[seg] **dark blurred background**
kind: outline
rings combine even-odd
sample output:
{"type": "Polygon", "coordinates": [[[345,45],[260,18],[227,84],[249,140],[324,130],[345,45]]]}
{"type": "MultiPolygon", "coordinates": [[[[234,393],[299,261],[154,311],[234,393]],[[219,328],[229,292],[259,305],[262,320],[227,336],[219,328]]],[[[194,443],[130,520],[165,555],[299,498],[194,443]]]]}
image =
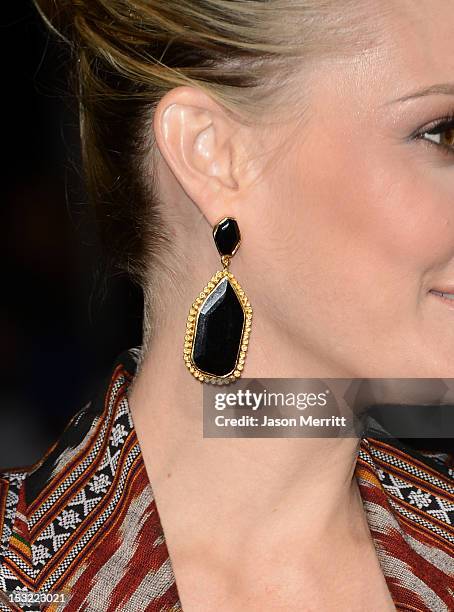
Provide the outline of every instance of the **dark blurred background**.
{"type": "Polygon", "coordinates": [[[127,279],[106,272],[80,175],[77,107],[68,92],[68,53],[64,44],[48,32],[30,0],[15,0],[2,7],[2,22],[3,126],[2,243],[6,247],[1,266],[2,280],[0,314],[1,364],[0,419],[0,468],[32,464],[58,436],[70,417],[88,401],[120,352],[141,343],[142,295],[127,279]]]}

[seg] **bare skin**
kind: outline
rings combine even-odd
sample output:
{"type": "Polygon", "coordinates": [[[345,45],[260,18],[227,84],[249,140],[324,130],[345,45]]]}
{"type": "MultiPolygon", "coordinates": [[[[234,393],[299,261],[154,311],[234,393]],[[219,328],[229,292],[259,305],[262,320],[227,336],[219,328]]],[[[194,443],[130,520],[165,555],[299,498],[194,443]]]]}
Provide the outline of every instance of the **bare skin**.
{"type": "Polygon", "coordinates": [[[153,122],[160,153],[159,172],[162,195],[178,258],[169,263],[156,316],[157,332],[129,397],[134,421],[162,523],[184,611],[314,610],[384,611],[395,610],[376,556],[353,472],[358,448],[356,439],[203,439],[201,387],[186,371],[180,352],[188,306],[219,265],[209,229],[224,216],[235,216],[245,239],[231,266],[256,309],[245,376],[259,377],[454,377],[454,303],[432,291],[454,292],[454,143],[449,152],[450,134],[433,135],[422,129],[454,111],[454,84],[405,101],[394,101],[421,89],[453,81],[454,57],[452,42],[454,6],[451,0],[432,0],[404,0],[398,3],[383,2],[382,43],[364,52],[316,63],[304,74],[305,120],[289,120],[282,109],[282,123],[264,131],[236,123],[207,94],[189,87],[175,88],[162,99],[153,122]]]}

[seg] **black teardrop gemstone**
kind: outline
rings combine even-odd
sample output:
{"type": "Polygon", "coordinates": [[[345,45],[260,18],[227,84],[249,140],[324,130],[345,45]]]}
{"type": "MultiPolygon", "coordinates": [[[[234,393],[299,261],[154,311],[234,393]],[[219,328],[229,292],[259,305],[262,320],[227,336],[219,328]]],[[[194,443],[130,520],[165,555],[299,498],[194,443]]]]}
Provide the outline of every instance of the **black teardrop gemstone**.
{"type": "Polygon", "coordinates": [[[213,232],[214,241],[221,256],[233,256],[239,245],[241,237],[238,225],[234,218],[225,218],[217,224],[213,232]]]}
{"type": "Polygon", "coordinates": [[[217,376],[225,376],[233,371],[236,365],[238,354],[240,347],[245,316],[243,309],[236,293],[228,279],[224,277],[206,299],[199,310],[196,327],[192,357],[194,364],[203,372],[217,376]]]}

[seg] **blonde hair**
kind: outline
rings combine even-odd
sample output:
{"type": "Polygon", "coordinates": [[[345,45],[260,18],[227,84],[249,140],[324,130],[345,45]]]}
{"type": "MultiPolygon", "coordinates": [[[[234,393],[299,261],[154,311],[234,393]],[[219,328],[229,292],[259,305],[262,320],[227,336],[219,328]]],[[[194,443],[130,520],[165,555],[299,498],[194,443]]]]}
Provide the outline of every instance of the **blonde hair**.
{"type": "Polygon", "coordinates": [[[70,45],[74,62],[73,85],[79,104],[83,162],[89,196],[95,209],[102,241],[116,267],[125,271],[144,288],[149,284],[158,261],[170,246],[167,229],[163,220],[158,186],[152,160],[156,149],[151,125],[154,108],[166,92],[179,85],[189,85],[204,89],[230,112],[247,121],[257,121],[266,110],[274,109],[285,94],[285,105],[289,104],[289,82],[305,62],[324,53],[341,54],[341,42],[347,37],[350,45],[362,37],[352,35],[353,27],[363,25],[354,0],[343,0],[341,14],[336,0],[35,0],[36,6],[51,29],[70,45]],[[355,4],[355,12],[348,11],[348,4],[355,4]]]}

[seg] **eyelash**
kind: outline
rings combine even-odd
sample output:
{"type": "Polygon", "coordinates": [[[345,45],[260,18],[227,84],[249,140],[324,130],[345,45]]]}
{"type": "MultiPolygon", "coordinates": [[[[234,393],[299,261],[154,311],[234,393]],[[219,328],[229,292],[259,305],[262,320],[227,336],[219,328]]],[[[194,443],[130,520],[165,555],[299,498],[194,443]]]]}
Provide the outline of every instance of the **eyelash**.
{"type": "Polygon", "coordinates": [[[441,143],[437,143],[430,139],[424,138],[425,134],[437,135],[454,128],[454,112],[449,115],[441,118],[422,128],[414,136],[414,138],[424,141],[425,144],[437,146],[445,155],[454,155],[454,147],[441,143]]]}

